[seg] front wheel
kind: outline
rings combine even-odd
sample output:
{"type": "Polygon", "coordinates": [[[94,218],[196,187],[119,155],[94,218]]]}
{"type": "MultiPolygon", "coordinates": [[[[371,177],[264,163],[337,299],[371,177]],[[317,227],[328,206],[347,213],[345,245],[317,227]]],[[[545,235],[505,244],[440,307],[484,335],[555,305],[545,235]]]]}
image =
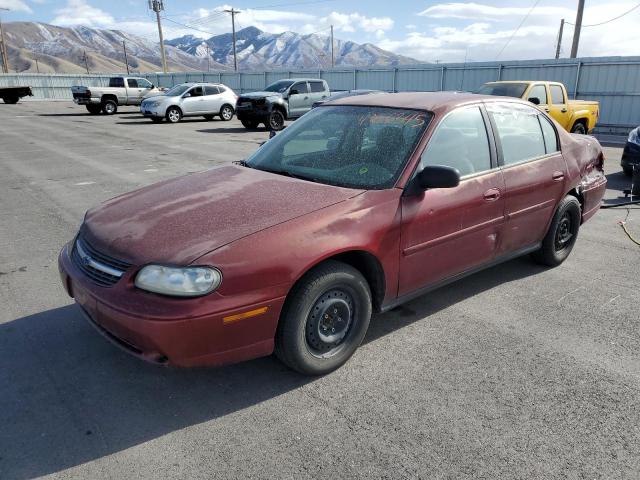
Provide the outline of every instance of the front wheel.
{"type": "Polygon", "coordinates": [[[167,110],[166,115],[166,117],[169,123],[177,123],[181,120],[182,114],[180,110],[176,107],[171,107],[167,110]]]}
{"type": "Polygon", "coordinates": [[[154,123],[159,124],[157,123],[162,123],[163,119],[162,117],[151,117],[151,121],[154,123]]]}
{"type": "Polygon", "coordinates": [[[549,229],[542,243],[542,247],[531,255],[537,263],[553,267],[561,264],[570,254],[576,242],[581,221],[581,209],[579,201],[574,196],[567,196],[560,203],[553,218],[549,229]]]}
{"type": "Polygon", "coordinates": [[[283,129],[285,122],[285,118],[283,114],[278,110],[273,110],[270,115],[268,121],[268,129],[274,131],[278,131],[283,129]]]}
{"type": "Polygon", "coordinates": [[[215,115],[204,115],[205,120],[209,121],[213,120],[214,116],[215,115]]]}
{"type": "Polygon", "coordinates": [[[234,115],[234,111],[233,108],[229,105],[225,105],[221,108],[220,113],[220,118],[224,121],[231,121],[234,115]]]}
{"type": "Polygon", "coordinates": [[[583,123],[576,123],[571,130],[571,133],[579,134],[584,135],[587,133],[586,128],[583,123]]]}
{"type": "Polygon", "coordinates": [[[301,373],[309,375],[320,375],[328,373],[342,366],[352,355],[361,343],[367,331],[372,313],[372,304],[370,288],[366,280],[358,270],[342,262],[328,261],[307,273],[298,283],[291,292],[285,303],[276,335],[275,353],[284,364],[301,373]]]}
{"type": "Polygon", "coordinates": [[[19,97],[15,96],[10,96],[6,97],[3,97],[3,100],[5,104],[17,104],[19,100],[19,97]]]}
{"type": "Polygon", "coordinates": [[[116,102],[116,101],[110,99],[106,100],[102,103],[102,110],[104,114],[111,115],[117,113],[117,110],[118,106],[116,102]]]}

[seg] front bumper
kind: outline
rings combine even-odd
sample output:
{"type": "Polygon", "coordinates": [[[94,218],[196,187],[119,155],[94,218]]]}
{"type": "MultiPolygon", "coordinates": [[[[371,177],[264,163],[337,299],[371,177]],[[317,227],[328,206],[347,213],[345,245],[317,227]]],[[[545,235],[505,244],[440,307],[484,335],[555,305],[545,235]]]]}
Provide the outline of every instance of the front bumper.
{"type": "Polygon", "coordinates": [[[167,109],[160,106],[153,106],[141,105],[140,110],[141,114],[146,117],[164,118],[167,109]]]}
{"type": "Polygon", "coordinates": [[[115,344],[129,353],[150,362],[184,367],[225,365],[268,355],[273,352],[275,330],[285,297],[255,303],[244,301],[244,305],[233,305],[233,299],[215,293],[190,299],[165,297],[141,291],[133,286],[133,273],[128,273],[113,287],[102,287],[92,283],[76,266],[70,258],[71,243],[65,246],[60,253],[58,263],[61,279],[66,291],[78,304],[89,321],[98,331],[115,344]],[[225,321],[225,318],[263,307],[269,307],[264,314],[236,321],[225,321]]]}

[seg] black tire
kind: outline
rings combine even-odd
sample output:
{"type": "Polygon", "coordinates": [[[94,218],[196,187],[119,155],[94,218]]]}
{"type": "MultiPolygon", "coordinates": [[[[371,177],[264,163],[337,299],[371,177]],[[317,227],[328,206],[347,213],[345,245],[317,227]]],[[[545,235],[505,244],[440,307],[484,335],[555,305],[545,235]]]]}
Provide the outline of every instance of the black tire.
{"type": "Polygon", "coordinates": [[[3,97],[3,100],[5,104],[17,104],[19,100],[19,97],[15,96],[10,96],[6,97],[3,97]]]}
{"type": "Polygon", "coordinates": [[[177,107],[173,106],[174,107],[169,107],[166,112],[166,118],[169,123],[178,123],[182,118],[182,114],[181,110],[177,107]]]}
{"type": "Polygon", "coordinates": [[[586,128],[583,123],[575,123],[571,130],[571,133],[580,134],[584,135],[587,134],[586,128]]]}
{"type": "Polygon", "coordinates": [[[623,166],[622,168],[623,172],[626,176],[631,177],[633,176],[633,167],[631,166],[623,166]]]}
{"type": "Polygon", "coordinates": [[[118,105],[116,101],[112,99],[105,99],[107,100],[103,100],[101,108],[102,112],[108,115],[112,115],[116,113],[118,109],[118,105]]]}
{"type": "Polygon", "coordinates": [[[533,252],[532,256],[537,263],[552,267],[560,265],[570,254],[576,242],[581,221],[581,209],[579,201],[574,196],[566,196],[559,204],[548,231],[539,250],[533,252]]]}
{"type": "Polygon", "coordinates": [[[151,117],[151,120],[152,122],[158,124],[163,122],[161,121],[165,120],[161,117],[151,117]]]}
{"type": "Polygon", "coordinates": [[[241,120],[242,125],[247,129],[248,129],[252,130],[257,128],[258,126],[258,122],[253,120],[241,120]]]}
{"type": "Polygon", "coordinates": [[[204,115],[205,120],[209,121],[213,120],[214,116],[215,115],[204,115]]]}
{"type": "Polygon", "coordinates": [[[328,373],[342,366],[356,350],[364,338],[368,328],[372,312],[372,304],[370,288],[367,282],[360,272],[349,265],[336,261],[327,261],[308,272],[294,287],[288,297],[282,312],[275,339],[275,354],[287,366],[303,374],[310,375],[320,375],[328,373]]]}
{"type": "Polygon", "coordinates": [[[230,105],[226,104],[221,107],[221,109],[219,115],[222,121],[228,121],[232,120],[235,113],[233,107],[230,105]]]}
{"type": "Polygon", "coordinates": [[[285,118],[282,112],[278,110],[274,110],[270,113],[267,125],[269,130],[275,131],[279,131],[283,129],[285,122],[285,118]]]}
{"type": "Polygon", "coordinates": [[[86,107],[87,111],[92,115],[96,115],[100,114],[102,110],[102,106],[97,104],[87,104],[86,107]]]}

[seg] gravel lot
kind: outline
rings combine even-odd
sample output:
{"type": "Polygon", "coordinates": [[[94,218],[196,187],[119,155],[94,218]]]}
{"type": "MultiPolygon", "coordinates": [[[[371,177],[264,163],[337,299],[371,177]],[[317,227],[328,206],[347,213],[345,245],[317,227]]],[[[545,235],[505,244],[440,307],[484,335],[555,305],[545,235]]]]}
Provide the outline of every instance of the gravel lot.
{"type": "MultiPolygon", "coordinates": [[[[61,288],[56,267],[57,252],[75,233],[86,209],[110,197],[159,180],[244,158],[269,136],[264,132],[246,132],[238,122],[187,120],[177,125],[154,125],[129,108],[112,117],[87,115],[84,109],[65,102],[26,102],[14,106],[0,104],[0,349],[0,478],[4,480],[49,476],[57,478],[455,478],[590,478],[638,478],[640,474],[640,247],[633,245],[616,223],[628,215],[625,209],[603,210],[581,230],[577,245],[568,261],[557,269],[544,269],[523,258],[492,268],[375,318],[363,346],[344,368],[321,379],[298,377],[271,357],[221,369],[178,370],[148,365],[119,351],[94,332],[61,288]]],[[[627,182],[619,171],[620,149],[607,149],[608,199],[617,198],[627,182]]],[[[640,238],[640,209],[628,211],[629,228],[640,238]]]]}

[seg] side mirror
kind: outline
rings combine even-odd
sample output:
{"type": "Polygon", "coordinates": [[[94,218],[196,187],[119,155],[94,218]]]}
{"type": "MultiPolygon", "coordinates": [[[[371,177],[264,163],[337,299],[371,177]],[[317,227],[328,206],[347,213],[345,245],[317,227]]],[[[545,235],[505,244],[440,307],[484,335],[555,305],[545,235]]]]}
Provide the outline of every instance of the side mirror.
{"type": "Polygon", "coordinates": [[[541,103],[539,98],[537,97],[532,97],[528,99],[528,101],[535,105],[540,105],[541,103]]]}
{"type": "Polygon", "coordinates": [[[153,85],[152,83],[149,88],[150,89],[154,89],[155,87],[154,83],[153,85]]]}
{"type": "Polygon", "coordinates": [[[460,182],[460,174],[458,170],[454,168],[446,166],[434,165],[436,166],[427,166],[414,177],[405,190],[405,195],[415,195],[429,189],[440,188],[453,188],[458,186],[460,182]]]}
{"type": "Polygon", "coordinates": [[[296,89],[292,89],[289,91],[289,95],[295,95],[299,94],[299,91],[296,89]]]}
{"type": "Polygon", "coordinates": [[[183,96],[183,98],[187,98],[191,97],[191,94],[189,93],[185,93],[183,96]]]}

